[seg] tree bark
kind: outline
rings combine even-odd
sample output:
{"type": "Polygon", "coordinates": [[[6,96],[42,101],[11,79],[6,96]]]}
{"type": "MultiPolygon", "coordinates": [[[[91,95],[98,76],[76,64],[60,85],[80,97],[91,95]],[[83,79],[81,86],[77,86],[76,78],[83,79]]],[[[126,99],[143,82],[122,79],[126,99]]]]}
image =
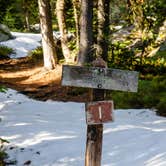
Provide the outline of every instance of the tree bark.
{"type": "Polygon", "coordinates": [[[26,27],[28,31],[30,31],[30,27],[29,18],[29,12],[27,11],[26,10],[25,15],[26,27]]]}
{"type": "Polygon", "coordinates": [[[93,58],[93,32],[92,23],[93,13],[93,1],[91,0],[82,0],[81,3],[81,8],[80,25],[80,39],[79,52],[77,62],[78,65],[82,65],[86,63],[92,62],[93,58]]]}
{"type": "Polygon", "coordinates": [[[109,37],[109,16],[110,4],[110,0],[98,0],[98,8],[97,12],[98,26],[97,43],[97,56],[102,57],[106,62],[108,58],[108,53],[109,37]]]}
{"type": "MultiPolygon", "coordinates": [[[[96,125],[88,125],[87,128],[87,134],[86,151],[85,162],[85,166],[101,166],[102,150],[103,132],[103,124],[98,124],[96,125]]],[[[101,89],[93,89],[90,91],[90,95],[91,101],[101,101],[105,99],[105,90],[101,89]]],[[[92,63],[94,67],[99,67],[103,68],[107,67],[106,62],[101,58],[99,57],[94,61],[92,63]]]]}
{"type": "Polygon", "coordinates": [[[28,6],[29,8],[29,3],[27,1],[23,0],[22,3],[23,13],[25,16],[25,28],[29,31],[30,31],[30,27],[29,18],[29,11],[28,6]]]}
{"type": "Polygon", "coordinates": [[[78,12],[80,8],[80,2],[81,4],[80,0],[72,0],[74,12],[75,25],[76,29],[76,47],[78,51],[79,49],[79,40],[80,42],[79,35],[80,34],[79,27],[79,20],[80,14],[79,16],[78,12]]]}
{"type": "Polygon", "coordinates": [[[68,46],[68,42],[67,31],[66,25],[64,12],[65,8],[65,1],[63,0],[57,0],[56,7],[56,9],[58,24],[61,36],[61,45],[63,54],[65,58],[66,63],[74,62],[74,58],[72,58],[71,52],[68,46]]]}
{"type": "Polygon", "coordinates": [[[51,12],[50,5],[48,0],[38,0],[39,9],[40,19],[41,30],[42,38],[43,55],[44,57],[44,68],[48,70],[54,69],[57,62],[57,57],[55,47],[53,36],[52,25],[51,16],[51,12]]]}
{"type": "Polygon", "coordinates": [[[101,166],[102,147],[103,133],[103,124],[100,124],[96,125],[88,125],[87,130],[87,138],[86,155],[85,166],[101,166]]]}

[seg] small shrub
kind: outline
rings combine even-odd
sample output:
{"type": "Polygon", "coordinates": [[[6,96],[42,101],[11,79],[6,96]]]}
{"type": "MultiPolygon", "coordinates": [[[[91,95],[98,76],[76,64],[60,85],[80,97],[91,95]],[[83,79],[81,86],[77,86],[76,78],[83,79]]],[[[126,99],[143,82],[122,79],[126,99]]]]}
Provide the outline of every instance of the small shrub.
{"type": "Polygon", "coordinates": [[[13,49],[3,45],[0,45],[0,59],[9,59],[9,55],[11,54],[15,54],[15,51],[13,49]]]}
{"type": "Polygon", "coordinates": [[[33,62],[37,62],[43,60],[43,52],[42,47],[37,47],[37,48],[31,51],[28,56],[28,59],[33,62]]]}
{"type": "Polygon", "coordinates": [[[0,92],[1,92],[5,93],[7,89],[6,87],[0,85],[0,92]]]}
{"type": "Polygon", "coordinates": [[[163,116],[165,116],[166,118],[166,95],[164,100],[163,98],[159,103],[158,103],[156,107],[157,111],[157,114],[163,116]]]}
{"type": "Polygon", "coordinates": [[[116,108],[153,108],[157,109],[157,114],[161,115],[166,116],[166,85],[166,77],[164,76],[157,76],[150,80],[140,80],[139,83],[138,92],[136,93],[123,92],[119,92],[113,91],[112,93],[112,97],[114,101],[116,108]]]}
{"type": "Polygon", "coordinates": [[[8,157],[7,153],[5,152],[4,143],[9,143],[7,140],[0,138],[0,166],[5,166],[5,159],[9,158],[8,157]]]}

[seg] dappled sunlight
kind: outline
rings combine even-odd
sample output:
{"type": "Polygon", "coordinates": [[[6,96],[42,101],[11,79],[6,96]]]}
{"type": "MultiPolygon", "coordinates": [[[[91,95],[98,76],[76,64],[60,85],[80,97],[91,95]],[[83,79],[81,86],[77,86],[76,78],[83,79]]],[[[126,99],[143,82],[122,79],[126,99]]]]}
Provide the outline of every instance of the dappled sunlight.
{"type": "Polygon", "coordinates": [[[43,142],[44,141],[56,140],[54,141],[58,140],[71,139],[78,137],[77,136],[69,135],[59,135],[55,133],[55,134],[53,133],[45,132],[41,132],[39,133],[34,135],[34,138],[32,135],[30,139],[26,139],[21,143],[17,144],[17,146],[24,147],[26,147],[38,144],[43,142]]]}
{"type": "Polygon", "coordinates": [[[0,103],[0,112],[5,106],[5,104],[4,103],[0,103]]]}
{"type": "Polygon", "coordinates": [[[77,162],[82,160],[82,164],[84,159],[80,157],[72,158],[73,157],[69,158],[71,157],[65,157],[63,158],[62,158],[57,161],[59,166],[66,166],[71,165],[72,166],[73,161],[74,162],[77,162]]]}
{"type": "Polygon", "coordinates": [[[12,126],[22,126],[33,125],[30,123],[17,123],[12,126]]]}
{"type": "Polygon", "coordinates": [[[144,122],[144,124],[158,124],[165,123],[166,125],[166,119],[162,119],[164,120],[159,120],[148,122],[144,122]]]}
{"type": "Polygon", "coordinates": [[[120,125],[118,126],[115,127],[117,128],[108,128],[104,130],[104,134],[107,134],[113,132],[117,132],[131,129],[135,128],[135,126],[129,125],[121,125],[123,126],[120,125]]]}
{"type": "Polygon", "coordinates": [[[109,128],[104,130],[104,134],[109,134],[110,133],[124,131],[134,129],[136,130],[141,129],[147,131],[145,130],[149,131],[148,130],[156,132],[162,132],[166,131],[166,128],[160,129],[162,128],[147,127],[135,125],[125,125],[121,126],[116,126],[116,128],[109,128]]]}
{"type": "Polygon", "coordinates": [[[10,142],[21,137],[21,135],[15,134],[17,135],[6,136],[2,136],[2,134],[0,135],[4,138],[3,139],[9,140],[9,142],[10,142]]]}
{"type": "Polygon", "coordinates": [[[36,67],[35,69],[33,68],[23,69],[25,70],[13,71],[11,73],[11,71],[3,73],[0,73],[1,78],[6,79],[13,78],[17,79],[15,78],[27,78],[32,75],[40,72],[41,71],[41,67],[36,67]]]}
{"type": "MultiPolygon", "coordinates": [[[[18,161],[18,165],[21,166],[26,161],[30,160],[34,166],[43,165],[49,165],[66,166],[70,165],[75,166],[83,166],[84,162],[84,158],[86,141],[86,130],[87,128],[85,118],[85,104],[70,102],[57,102],[51,101],[43,102],[30,99],[14,90],[9,89],[6,94],[0,94],[1,117],[3,117],[0,123],[0,136],[10,142],[7,146],[9,155],[18,161]]],[[[123,165],[130,166],[134,165],[137,166],[156,166],[157,162],[159,166],[164,166],[166,155],[164,142],[166,138],[166,132],[165,119],[161,117],[156,116],[155,113],[148,110],[139,110],[115,110],[114,121],[104,125],[103,150],[102,166],[119,166],[123,165]]]]}
{"type": "Polygon", "coordinates": [[[17,55],[12,55],[13,58],[17,58],[22,57],[28,56],[27,55],[29,51],[34,49],[39,46],[41,46],[40,39],[41,41],[41,34],[33,34],[23,33],[13,32],[12,35],[17,37],[13,40],[9,40],[4,42],[0,42],[4,45],[9,46],[15,50],[16,54],[17,55]]]}
{"type": "Polygon", "coordinates": [[[166,164],[166,160],[165,162],[166,156],[166,152],[164,153],[160,153],[152,157],[144,163],[145,165],[146,166],[165,166],[166,164]]]}

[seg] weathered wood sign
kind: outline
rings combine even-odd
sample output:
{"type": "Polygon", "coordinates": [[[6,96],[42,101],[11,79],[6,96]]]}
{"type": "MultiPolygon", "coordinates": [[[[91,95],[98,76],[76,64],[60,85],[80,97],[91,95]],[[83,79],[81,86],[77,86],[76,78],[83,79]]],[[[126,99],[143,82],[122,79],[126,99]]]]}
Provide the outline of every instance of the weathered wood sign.
{"type": "Polygon", "coordinates": [[[134,71],[121,70],[117,69],[104,68],[96,67],[88,67],[72,66],[64,65],[63,68],[62,81],[62,85],[66,86],[85,87],[90,88],[105,89],[116,90],[133,92],[137,92],[138,80],[138,72],[134,71]]]}
{"type": "Polygon", "coordinates": [[[138,80],[138,72],[134,71],[129,71],[116,69],[112,69],[106,68],[106,64],[103,60],[99,57],[92,63],[94,67],[88,67],[72,66],[64,65],[62,75],[62,85],[66,86],[85,87],[94,89],[91,91],[92,97],[91,102],[86,103],[86,111],[87,133],[86,153],[85,158],[85,166],[101,166],[102,143],[103,133],[103,123],[109,122],[113,121],[113,101],[102,101],[105,97],[105,93],[104,89],[116,90],[133,92],[137,92],[138,80]]]}
{"type": "Polygon", "coordinates": [[[113,120],[113,101],[99,101],[97,102],[92,102],[86,103],[86,121],[88,125],[96,124],[100,124],[110,122],[114,121],[113,120]]]}

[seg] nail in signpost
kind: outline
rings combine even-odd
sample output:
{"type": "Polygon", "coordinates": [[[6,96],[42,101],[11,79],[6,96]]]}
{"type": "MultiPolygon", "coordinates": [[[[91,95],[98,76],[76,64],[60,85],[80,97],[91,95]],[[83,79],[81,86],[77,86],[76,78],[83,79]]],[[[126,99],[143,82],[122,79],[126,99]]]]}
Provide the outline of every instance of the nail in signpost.
{"type": "Polygon", "coordinates": [[[133,92],[137,92],[138,80],[138,72],[134,71],[131,71],[115,69],[106,68],[106,64],[105,66],[101,58],[94,61],[94,67],[89,67],[73,66],[65,65],[63,66],[62,81],[62,85],[66,86],[85,87],[92,89],[91,96],[91,101],[88,103],[86,103],[86,109],[87,135],[86,149],[85,160],[85,166],[101,166],[102,143],[103,133],[103,123],[107,123],[113,121],[113,101],[108,101],[104,100],[105,98],[105,89],[111,90],[115,90],[133,92]]]}

